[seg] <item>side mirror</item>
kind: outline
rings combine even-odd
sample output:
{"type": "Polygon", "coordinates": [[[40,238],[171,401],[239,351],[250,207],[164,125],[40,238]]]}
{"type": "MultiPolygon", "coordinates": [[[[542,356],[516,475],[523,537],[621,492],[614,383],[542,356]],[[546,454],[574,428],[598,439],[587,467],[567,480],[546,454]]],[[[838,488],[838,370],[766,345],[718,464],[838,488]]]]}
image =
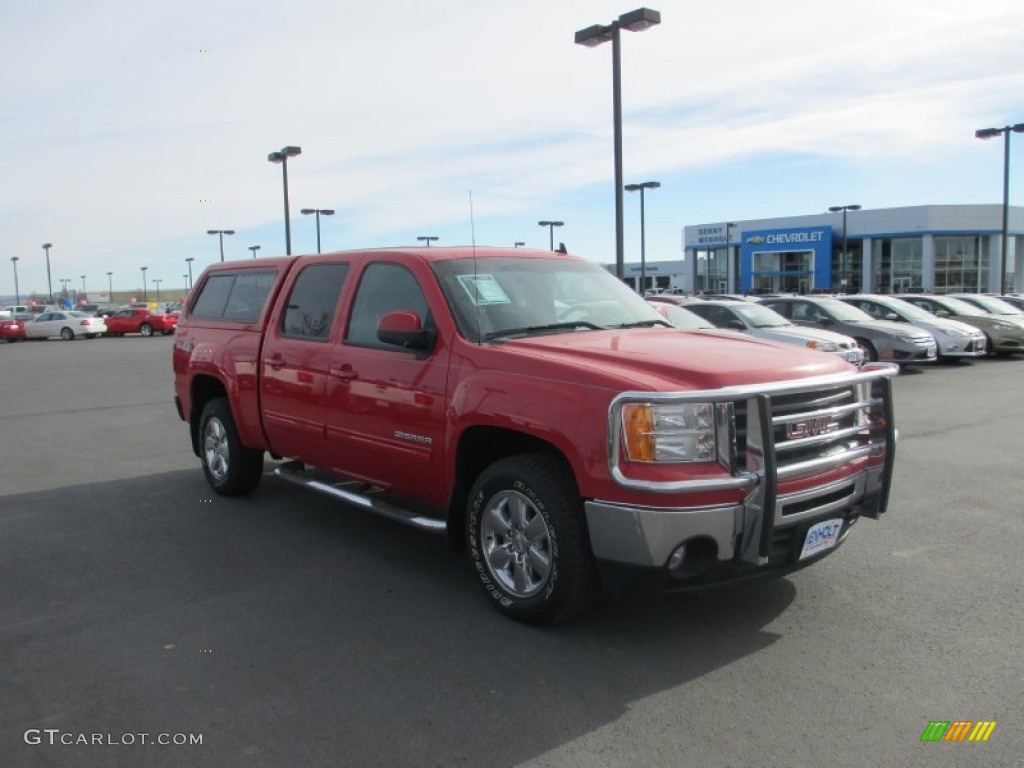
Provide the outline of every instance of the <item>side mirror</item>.
{"type": "Polygon", "coordinates": [[[744,331],[744,333],[747,329],[743,322],[737,319],[733,319],[728,322],[726,327],[731,330],[744,331]]]}
{"type": "Polygon", "coordinates": [[[826,316],[817,318],[817,323],[822,326],[830,326],[833,322],[831,318],[826,316]]]}
{"type": "Polygon", "coordinates": [[[934,313],[938,317],[950,317],[951,313],[947,310],[943,309],[939,309],[934,313]]]}
{"type": "Polygon", "coordinates": [[[384,343],[409,349],[422,351],[431,349],[436,341],[436,331],[429,329],[424,329],[419,316],[415,312],[401,310],[384,314],[378,321],[377,330],[378,339],[384,343]]]}
{"type": "Polygon", "coordinates": [[[888,312],[890,313],[885,314],[884,319],[891,321],[900,321],[904,320],[897,314],[892,312],[888,312]]]}

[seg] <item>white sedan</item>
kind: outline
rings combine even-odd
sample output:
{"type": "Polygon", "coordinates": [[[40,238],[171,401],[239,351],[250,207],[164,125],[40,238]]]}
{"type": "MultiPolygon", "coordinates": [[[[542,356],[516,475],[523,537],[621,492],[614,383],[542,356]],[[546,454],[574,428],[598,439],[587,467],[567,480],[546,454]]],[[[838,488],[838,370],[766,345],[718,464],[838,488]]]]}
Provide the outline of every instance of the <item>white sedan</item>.
{"type": "Polygon", "coordinates": [[[91,339],[108,331],[104,319],[92,316],[84,312],[69,310],[46,312],[42,313],[30,321],[25,321],[25,339],[44,339],[52,337],[59,337],[66,340],[72,340],[81,336],[91,339]]]}

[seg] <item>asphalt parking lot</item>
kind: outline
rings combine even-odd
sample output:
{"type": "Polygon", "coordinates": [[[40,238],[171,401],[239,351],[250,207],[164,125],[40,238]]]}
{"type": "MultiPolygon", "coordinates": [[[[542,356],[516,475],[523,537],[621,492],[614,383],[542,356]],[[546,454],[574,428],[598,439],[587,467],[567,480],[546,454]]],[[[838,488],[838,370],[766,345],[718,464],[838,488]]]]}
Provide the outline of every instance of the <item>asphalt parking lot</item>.
{"type": "Polygon", "coordinates": [[[169,338],[128,338],[0,345],[0,766],[1019,766],[1024,764],[1024,675],[1021,543],[1024,539],[1024,464],[1018,438],[1024,421],[1024,358],[989,359],[904,373],[895,382],[900,442],[890,512],[879,522],[861,521],[839,553],[786,579],[695,595],[606,603],[573,625],[542,631],[500,618],[479,592],[463,556],[449,554],[443,541],[267,479],[250,499],[224,499],[211,495],[172,404],[169,338]],[[997,721],[986,743],[922,743],[922,732],[934,720],[997,721]],[[202,744],[144,743],[159,737],[195,739],[202,744]]]}

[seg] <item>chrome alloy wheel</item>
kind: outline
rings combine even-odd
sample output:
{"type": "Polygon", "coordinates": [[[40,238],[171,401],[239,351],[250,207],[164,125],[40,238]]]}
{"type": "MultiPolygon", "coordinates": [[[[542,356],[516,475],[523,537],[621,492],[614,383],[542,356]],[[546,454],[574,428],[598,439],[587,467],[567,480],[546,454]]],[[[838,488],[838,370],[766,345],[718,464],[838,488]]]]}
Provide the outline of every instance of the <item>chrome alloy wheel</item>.
{"type": "Polygon", "coordinates": [[[229,449],[227,431],[219,418],[209,418],[206,424],[203,437],[203,447],[206,463],[212,477],[218,482],[224,481],[229,469],[229,449]]]}
{"type": "Polygon", "coordinates": [[[507,490],[493,496],[481,518],[480,538],[488,570],[506,591],[518,598],[527,598],[537,594],[548,584],[552,571],[551,534],[545,518],[528,497],[516,491],[507,490]]]}

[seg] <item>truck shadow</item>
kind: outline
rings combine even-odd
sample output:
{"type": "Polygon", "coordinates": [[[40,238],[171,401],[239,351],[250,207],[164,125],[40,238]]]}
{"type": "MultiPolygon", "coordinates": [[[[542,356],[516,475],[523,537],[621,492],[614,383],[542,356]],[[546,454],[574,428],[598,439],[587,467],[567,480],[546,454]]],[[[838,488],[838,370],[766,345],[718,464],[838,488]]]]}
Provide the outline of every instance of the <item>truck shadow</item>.
{"type": "MultiPolygon", "coordinates": [[[[515,624],[493,610],[471,576],[467,557],[449,552],[443,538],[394,524],[266,477],[253,497],[230,500],[211,495],[199,469],[4,498],[0,521],[0,573],[9,587],[0,594],[0,656],[9,660],[0,728],[19,735],[27,728],[57,728],[77,732],[203,732],[207,765],[297,764],[506,766],[533,759],[622,717],[634,702],[699,679],[771,646],[780,636],[765,628],[795,600],[796,588],[787,580],[725,588],[703,594],[607,601],[575,624],[543,629],[515,624]]],[[[110,750],[62,747],[78,764],[112,765],[110,750]]],[[[149,750],[146,765],[181,765],[177,750],[149,750]]]]}

